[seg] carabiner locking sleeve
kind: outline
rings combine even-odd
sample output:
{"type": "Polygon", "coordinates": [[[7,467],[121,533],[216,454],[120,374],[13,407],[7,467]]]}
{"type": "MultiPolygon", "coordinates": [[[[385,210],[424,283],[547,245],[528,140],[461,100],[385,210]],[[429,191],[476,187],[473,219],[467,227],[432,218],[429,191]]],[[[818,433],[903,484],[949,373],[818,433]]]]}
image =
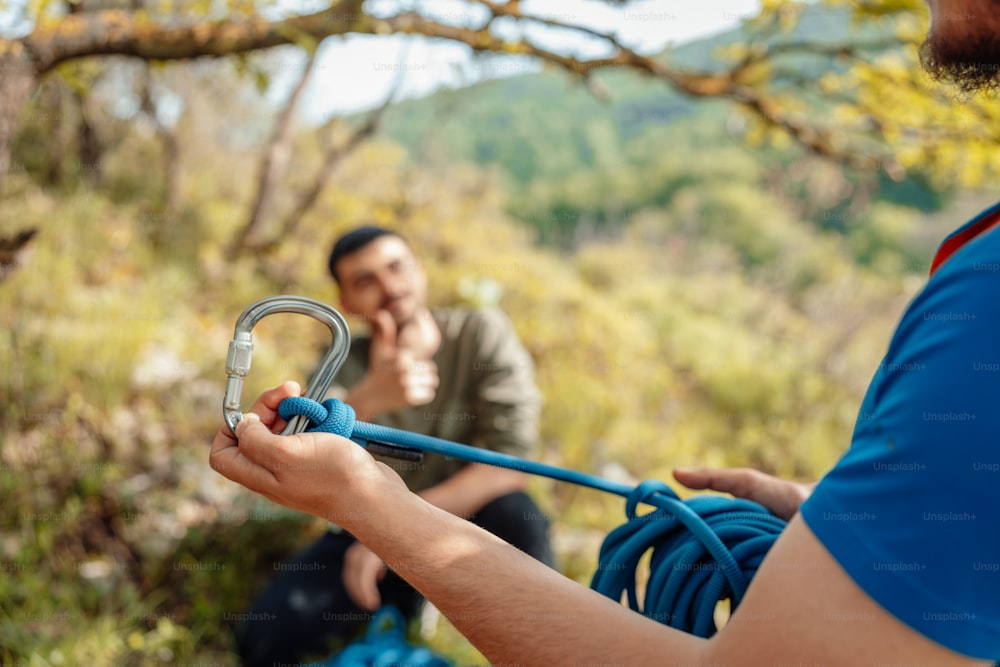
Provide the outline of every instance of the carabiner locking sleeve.
{"type": "MultiPolygon", "coordinates": [[[[332,338],[331,346],[322,358],[313,374],[303,395],[317,401],[322,400],[332,381],[346,359],[350,345],[350,333],[346,322],[340,313],[324,303],[304,297],[289,295],[282,295],[263,299],[247,307],[237,319],[233,340],[229,344],[226,366],[228,379],[223,408],[226,423],[234,434],[236,426],[242,418],[240,402],[244,379],[250,368],[253,348],[251,330],[263,318],[274,313],[293,313],[307,315],[324,323],[330,330],[332,338]]],[[[309,422],[303,417],[295,415],[283,431],[282,435],[300,433],[307,428],[309,422]]]]}

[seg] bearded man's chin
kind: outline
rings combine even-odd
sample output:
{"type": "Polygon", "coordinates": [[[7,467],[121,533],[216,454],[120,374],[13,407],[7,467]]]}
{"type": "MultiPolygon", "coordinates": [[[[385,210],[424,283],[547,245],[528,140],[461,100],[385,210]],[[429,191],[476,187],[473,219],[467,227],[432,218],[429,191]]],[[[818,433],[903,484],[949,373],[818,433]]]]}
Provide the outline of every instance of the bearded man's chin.
{"type": "Polygon", "coordinates": [[[932,33],[920,47],[920,58],[922,66],[934,79],[953,83],[961,90],[968,93],[988,91],[993,91],[1000,87],[1000,35],[990,31],[983,34],[972,37],[966,35],[961,39],[954,37],[932,33]]]}

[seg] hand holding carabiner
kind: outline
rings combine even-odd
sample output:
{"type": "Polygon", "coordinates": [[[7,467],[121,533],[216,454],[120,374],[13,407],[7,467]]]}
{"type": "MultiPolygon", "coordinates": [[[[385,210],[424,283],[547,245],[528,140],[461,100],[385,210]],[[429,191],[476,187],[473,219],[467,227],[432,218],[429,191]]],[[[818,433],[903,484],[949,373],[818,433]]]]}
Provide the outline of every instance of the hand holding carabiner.
{"type": "Polygon", "coordinates": [[[261,394],[249,412],[238,421],[234,435],[226,424],[219,429],[214,439],[209,459],[212,468],[227,478],[284,506],[321,517],[351,531],[368,517],[366,499],[375,503],[384,492],[396,490],[407,493],[405,484],[391,468],[377,461],[360,446],[348,439],[329,433],[303,433],[284,436],[279,434],[287,425],[278,413],[278,405],[287,397],[301,395],[300,386],[294,382],[286,382],[261,394]]]}

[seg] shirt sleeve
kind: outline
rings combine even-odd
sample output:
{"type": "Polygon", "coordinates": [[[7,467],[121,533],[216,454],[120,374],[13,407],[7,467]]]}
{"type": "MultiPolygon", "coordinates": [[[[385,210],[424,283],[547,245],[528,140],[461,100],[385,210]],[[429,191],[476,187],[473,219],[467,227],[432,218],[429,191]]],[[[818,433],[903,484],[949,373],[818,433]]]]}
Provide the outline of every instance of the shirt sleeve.
{"type": "Polygon", "coordinates": [[[498,309],[485,309],[472,313],[464,334],[471,337],[472,347],[475,351],[471,371],[473,375],[471,405],[476,421],[473,445],[521,457],[530,457],[537,454],[538,428],[541,398],[535,382],[533,361],[523,346],[508,318],[498,309]]]}
{"type": "Polygon", "coordinates": [[[996,660],[1000,655],[1000,437],[1000,234],[992,233],[969,244],[938,271],[906,311],[864,398],[849,450],[802,506],[802,515],[818,539],[863,590],[890,613],[925,636],[957,652],[977,658],[996,660]]]}

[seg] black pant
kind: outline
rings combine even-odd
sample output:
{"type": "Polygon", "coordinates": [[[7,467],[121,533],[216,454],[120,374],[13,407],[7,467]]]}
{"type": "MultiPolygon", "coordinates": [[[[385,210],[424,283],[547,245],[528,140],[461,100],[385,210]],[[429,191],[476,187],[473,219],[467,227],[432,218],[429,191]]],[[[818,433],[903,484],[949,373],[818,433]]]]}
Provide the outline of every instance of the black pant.
{"type": "MultiPolygon", "coordinates": [[[[346,593],[342,580],[343,554],[355,540],[349,533],[329,531],[299,555],[279,567],[279,573],[256,600],[246,616],[247,620],[236,628],[237,646],[246,667],[272,667],[277,663],[296,663],[309,656],[329,654],[335,641],[345,642],[367,626],[372,614],[357,607],[346,593]]],[[[553,568],[554,558],[548,536],[548,520],[530,497],[521,491],[494,499],[469,520],[553,568]]],[[[395,605],[409,620],[418,614],[423,600],[420,594],[391,570],[379,585],[383,604],[395,605]]]]}

